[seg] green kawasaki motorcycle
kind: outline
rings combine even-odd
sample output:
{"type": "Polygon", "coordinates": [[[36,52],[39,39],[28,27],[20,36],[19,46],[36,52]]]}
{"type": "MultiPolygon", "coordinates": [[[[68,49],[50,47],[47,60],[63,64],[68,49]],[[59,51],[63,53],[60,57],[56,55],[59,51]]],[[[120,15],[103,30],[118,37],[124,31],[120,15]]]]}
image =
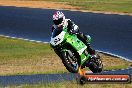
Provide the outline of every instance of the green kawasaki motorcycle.
{"type": "Polygon", "coordinates": [[[57,55],[61,58],[62,62],[68,71],[72,73],[77,73],[79,69],[79,67],[85,68],[83,67],[89,67],[90,70],[94,73],[101,72],[103,67],[103,65],[99,55],[97,54],[93,56],[90,55],[87,49],[87,47],[82,41],[77,38],[76,34],[68,33],[67,31],[67,27],[63,27],[62,29],[54,29],[54,32],[53,30],[50,42],[51,47],[52,47],[57,55]]]}

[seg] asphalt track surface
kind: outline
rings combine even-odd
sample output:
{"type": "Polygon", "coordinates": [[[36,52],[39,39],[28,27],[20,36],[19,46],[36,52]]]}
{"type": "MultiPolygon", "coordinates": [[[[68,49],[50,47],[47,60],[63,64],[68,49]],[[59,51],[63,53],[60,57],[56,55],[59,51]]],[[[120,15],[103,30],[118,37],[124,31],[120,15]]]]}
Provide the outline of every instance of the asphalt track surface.
{"type": "MultiPolygon", "coordinates": [[[[92,37],[92,45],[95,49],[103,51],[108,52],[119,55],[132,60],[132,16],[122,15],[114,15],[108,14],[110,15],[102,14],[89,13],[83,12],[84,13],[77,11],[63,11],[66,16],[66,17],[71,19],[78,25],[79,25],[81,32],[88,34],[92,37]]],[[[56,10],[38,9],[25,8],[7,7],[2,7],[1,5],[0,10],[0,34],[7,35],[15,37],[20,37],[29,39],[45,41],[49,41],[50,39],[52,22],[52,16],[55,11],[56,10]]]]}
{"type": "MultiPolygon", "coordinates": [[[[79,25],[81,31],[85,33],[85,34],[89,34],[93,39],[92,46],[96,49],[115,54],[122,56],[131,60],[132,60],[132,33],[132,16],[122,15],[117,15],[115,14],[111,15],[90,13],[75,11],[65,11],[67,10],[63,11],[66,16],[67,17],[71,19],[77,24],[79,25]]],[[[52,19],[52,15],[55,11],[56,10],[39,9],[23,8],[0,6],[0,34],[16,37],[34,40],[43,41],[47,41],[47,43],[50,39],[51,31],[52,19]]],[[[28,84],[44,82],[59,82],[63,80],[70,81],[75,79],[75,74],[71,74],[67,73],[65,74],[56,74],[38,75],[10,76],[0,76],[0,84],[4,85],[4,86],[16,84],[28,84]]],[[[130,68],[131,69],[127,69],[115,71],[102,72],[104,73],[121,74],[132,74],[132,69],[130,68]]]]}
{"type": "MultiPolygon", "coordinates": [[[[76,80],[76,78],[78,74],[66,73],[62,74],[44,74],[30,75],[24,75],[10,76],[0,76],[0,84],[3,86],[15,85],[28,84],[35,84],[40,83],[38,84],[43,83],[52,83],[56,82],[55,83],[59,82],[70,81],[76,80]]],[[[127,69],[115,71],[105,71],[99,74],[130,74],[132,78],[132,74],[129,73],[132,73],[132,68],[128,69],[130,70],[127,69]]],[[[89,74],[91,74],[90,72],[89,74]]]]}

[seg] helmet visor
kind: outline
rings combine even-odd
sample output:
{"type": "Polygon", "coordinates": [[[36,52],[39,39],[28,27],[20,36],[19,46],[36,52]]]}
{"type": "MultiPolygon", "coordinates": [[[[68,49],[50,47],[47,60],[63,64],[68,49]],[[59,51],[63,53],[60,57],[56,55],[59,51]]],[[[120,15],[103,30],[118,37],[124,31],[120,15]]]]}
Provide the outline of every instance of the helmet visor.
{"type": "Polygon", "coordinates": [[[61,24],[63,20],[63,18],[61,18],[57,20],[53,20],[54,24],[57,25],[61,24]]]}

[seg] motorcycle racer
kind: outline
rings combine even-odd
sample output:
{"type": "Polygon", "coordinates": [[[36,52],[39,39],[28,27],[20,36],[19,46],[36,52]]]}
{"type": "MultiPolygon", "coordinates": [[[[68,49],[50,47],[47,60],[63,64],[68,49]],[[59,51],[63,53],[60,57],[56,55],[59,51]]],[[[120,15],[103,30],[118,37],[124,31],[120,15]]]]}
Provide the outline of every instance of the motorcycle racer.
{"type": "Polygon", "coordinates": [[[74,22],[69,19],[66,19],[64,14],[60,11],[56,11],[53,15],[53,21],[54,25],[52,27],[52,33],[53,31],[53,30],[57,28],[58,29],[63,29],[60,27],[64,27],[64,26],[68,28],[68,32],[71,33],[76,34],[78,38],[79,39],[87,46],[88,52],[92,55],[96,54],[95,53],[95,52],[90,46],[91,37],[89,36],[84,35],[82,32],[80,32],[79,28],[74,22]]]}

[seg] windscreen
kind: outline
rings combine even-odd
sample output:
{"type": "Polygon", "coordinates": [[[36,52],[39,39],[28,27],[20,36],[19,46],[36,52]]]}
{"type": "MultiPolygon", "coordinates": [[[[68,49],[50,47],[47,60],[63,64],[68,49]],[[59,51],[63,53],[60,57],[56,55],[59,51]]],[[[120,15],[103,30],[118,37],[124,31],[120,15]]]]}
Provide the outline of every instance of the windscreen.
{"type": "Polygon", "coordinates": [[[56,37],[57,36],[61,33],[63,29],[62,28],[58,29],[59,28],[55,29],[54,29],[52,34],[52,38],[56,37]]]}

